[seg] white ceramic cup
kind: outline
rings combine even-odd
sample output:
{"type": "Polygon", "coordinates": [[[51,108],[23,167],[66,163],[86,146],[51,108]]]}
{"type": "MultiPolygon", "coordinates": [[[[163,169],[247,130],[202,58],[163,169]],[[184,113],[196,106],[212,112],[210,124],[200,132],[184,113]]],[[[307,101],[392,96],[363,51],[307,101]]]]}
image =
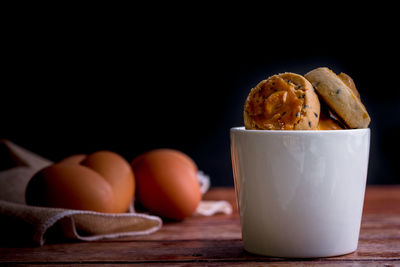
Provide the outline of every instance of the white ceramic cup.
{"type": "Polygon", "coordinates": [[[284,131],[246,130],[241,126],[230,130],[233,172],[241,223],[244,249],[252,253],[277,257],[294,257],[302,258],[335,256],[350,253],[357,249],[363,205],[369,155],[370,129],[311,131],[284,131]]]}

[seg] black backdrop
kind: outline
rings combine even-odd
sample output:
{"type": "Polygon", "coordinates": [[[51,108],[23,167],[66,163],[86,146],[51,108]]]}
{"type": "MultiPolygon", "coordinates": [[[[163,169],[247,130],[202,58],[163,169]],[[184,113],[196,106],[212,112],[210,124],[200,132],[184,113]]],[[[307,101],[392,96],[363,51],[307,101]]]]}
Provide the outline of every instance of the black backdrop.
{"type": "Polygon", "coordinates": [[[160,20],[154,25],[133,24],[125,28],[94,22],[73,25],[70,17],[64,22],[55,24],[37,19],[8,27],[7,37],[3,39],[8,48],[3,51],[5,69],[1,92],[1,114],[0,137],[5,138],[54,161],[75,153],[88,153],[103,149],[114,150],[130,160],[141,153],[154,148],[165,147],[179,149],[192,157],[203,171],[211,176],[213,186],[233,185],[229,146],[229,127],[241,126],[244,100],[253,85],[273,74],[288,71],[303,74],[316,67],[327,66],[337,72],[345,72],[353,77],[372,119],[371,127],[372,133],[368,183],[400,183],[400,166],[397,162],[397,155],[400,148],[400,125],[399,84],[398,80],[399,42],[397,37],[370,24],[357,23],[353,28],[339,29],[333,28],[318,30],[318,36],[294,25],[290,31],[282,26],[267,26],[263,29],[240,26],[240,23],[203,23],[187,26],[185,21],[160,20]]]}

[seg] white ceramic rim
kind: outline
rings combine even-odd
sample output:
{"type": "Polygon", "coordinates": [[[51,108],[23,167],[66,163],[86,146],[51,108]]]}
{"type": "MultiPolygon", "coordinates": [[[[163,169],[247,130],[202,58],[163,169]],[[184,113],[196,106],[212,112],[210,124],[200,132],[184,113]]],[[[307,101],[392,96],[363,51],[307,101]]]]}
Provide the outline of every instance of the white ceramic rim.
{"type": "Polygon", "coordinates": [[[330,134],[337,133],[341,134],[350,133],[356,133],[369,132],[370,128],[353,129],[331,130],[248,130],[243,126],[239,126],[241,127],[233,127],[229,130],[233,132],[238,132],[252,134],[272,134],[270,135],[277,134],[288,134],[292,135],[301,134],[310,134],[308,135],[317,134],[317,135],[324,134],[330,134]]]}

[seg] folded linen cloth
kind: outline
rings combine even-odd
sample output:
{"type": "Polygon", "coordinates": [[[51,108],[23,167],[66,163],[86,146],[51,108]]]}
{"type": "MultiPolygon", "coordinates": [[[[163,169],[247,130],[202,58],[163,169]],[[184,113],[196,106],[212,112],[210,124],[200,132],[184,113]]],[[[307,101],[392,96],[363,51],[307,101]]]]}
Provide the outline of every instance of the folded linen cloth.
{"type": "Polygon", "coordinates": [[[91,241],[107,238],[111,238],[129,236],[135,236],[147,234],[157,231],[161,227],[162,223],[161,219],[157,217],[144,214],[134,213],[110,214],[89,211],[29,206],[6,201],[0,199],[0,212],[2,220],[0,224],[4,226],[5,222],[8,227],[2,227],[0,231],[7,231],[7,236],[12,238],[12,233],[19,236],[22,227],[23,233],[27,234],[26,239],[40,245],[45,244],[45,235],[48,230],[57,223],[64,237],[78,240],[91,241]]]}
{"type": "Polygon", "coordinates": [[[30,206],[25,204],[25,190],[30,178],[39,170],[53,163],[6,140],[0,140],[0,240],[17,238],[22,238],[42,246],[45,242],[46,233],[53,227],[61,232],[61,236],[74,239],[89,241],[107,238],[134,236],[148,234],[156,231],[161,228],[162,220],[158,217],[134,212],[132,208],[130,213],[116,214],[109,214],[89,211],[30,206]]]}

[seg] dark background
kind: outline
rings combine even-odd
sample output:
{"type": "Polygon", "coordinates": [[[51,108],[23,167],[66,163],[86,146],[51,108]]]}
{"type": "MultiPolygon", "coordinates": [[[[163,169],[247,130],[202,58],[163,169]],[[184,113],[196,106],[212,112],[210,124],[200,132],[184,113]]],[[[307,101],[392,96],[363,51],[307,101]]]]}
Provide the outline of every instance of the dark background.
{"type": "Polygon", "coordinates": [[[287,25],[284,17],[264,19],[268,15],[255,13],[256,20],[252,21],[235,13],[227,19],[221,18],[218,12],[193,16],[190,12],[166,15],[161,11],[138,18],[139,11],[113,21],[106,12],[85,21],[81,15],[70,14],[59,17],[57,12],[48,17],[35,16],[29,19],[18,17],[7,22],[3,42],[7,48],[3,50],[3,75],[0,112],[1,116],[0,137],[8,139],[55,162],[73,153],[90,153],[104,148],[121,154],[129,161],[141,153],[154,148],[167,147],[181,150],[193,158],[201,170],[210,175],[214,186],[233,185],[229,145],[229,128],[243,125],[242,114],[244,101],[251,88],[261,80],[277,73],[288,71],[303,74],[316,67],[326,66],[337,72],[344,72],[353,77],[371,118],[371,144],[368,183],[381,184],[400,183],[400,165],[397,161],[400,144],[400,118],[398,66],[399,58],[399,42],[389,16],[383,16],[379,24],[367,14],[362,20],[345,21],[346,16],[315,17],[304,22],[302,16],[287,25]]]}

